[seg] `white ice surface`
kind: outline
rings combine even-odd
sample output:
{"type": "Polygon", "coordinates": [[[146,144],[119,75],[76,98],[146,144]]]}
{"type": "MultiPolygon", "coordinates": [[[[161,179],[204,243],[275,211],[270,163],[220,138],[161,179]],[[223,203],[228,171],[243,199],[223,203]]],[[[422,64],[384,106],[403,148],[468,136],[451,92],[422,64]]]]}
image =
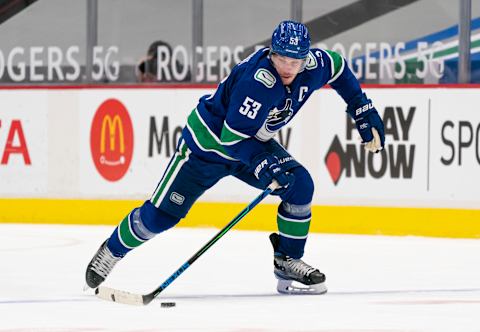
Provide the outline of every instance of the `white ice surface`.
{"type": "MultiPolygon", "coordinates": [[[[136,307],[103,301],[83,291],[85,267],[103,240],[110,235],[113,227],[2,224],[0,228],[0,332],[13,331],[59,332],[68,331],[134,331],[277,332],[297,331],[308,332],[420,332],[480,332],[480,240],[436,239],[432,238],[367,236],[311,234],[309,238],[304,260],[327,274],[328,294],[320,296],[289,296],[277,294],[272,269],[272,252],[267,233],[257,232],[230,231],[177,279],[148,306],[136,307]],[[177,304],[175,308],[161,308],[160,302],[173,302],[177,304]]],[[[213,229],[195,229],[175,228],[159,236],[131,253],[117,265],[105,285],[134,292],[148,293],[158,286],[219,230],[213,229]]]]}

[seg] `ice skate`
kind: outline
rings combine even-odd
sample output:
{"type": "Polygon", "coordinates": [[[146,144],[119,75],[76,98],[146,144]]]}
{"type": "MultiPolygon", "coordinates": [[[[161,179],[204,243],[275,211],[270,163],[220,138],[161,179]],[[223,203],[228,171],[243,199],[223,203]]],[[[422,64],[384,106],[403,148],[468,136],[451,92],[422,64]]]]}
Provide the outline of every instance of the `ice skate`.
{"type": "Polygon", "coordinates": [[[269,237],[274,249],[274,276],[278,279],[277,290],[279,293],[288,294],[323,294],[327,292],[327,289],[325,284],[326,276],[318,270],[307,264],[300,259],[294,259],[278,252],[277,251],[279,240],[279,235],[273,232],[269,237]]]}
{"type": "Polygon", "coordinates": [[[112,270],[115,265],[122,257],[117,257],[113,255],[107,246],[107,239],[100,247],[90,262],[87,268],[86,273],[86,280],[87,286],[93,289],[97,288],[105,279],[109,274],[112,270]]]}

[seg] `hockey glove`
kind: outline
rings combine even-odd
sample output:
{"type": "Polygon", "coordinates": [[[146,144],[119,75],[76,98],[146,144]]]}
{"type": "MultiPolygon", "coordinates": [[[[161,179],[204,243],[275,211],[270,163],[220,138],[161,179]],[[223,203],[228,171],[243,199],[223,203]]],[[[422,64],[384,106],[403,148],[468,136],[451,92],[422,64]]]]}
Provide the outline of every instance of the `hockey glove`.
{"type": "Polygon", "coordinates": [[[287,191],[289,187],[293,186],[295,179],[294,175],[282,169],[278,162],[278,158],[271,154],[267,153],[263,153],[255,157],[252,162],[253,174],[260,182],[264,188],[270,185],[273,180],[277,181],[280,187],[275,190],[273,194],[277,195],[281,195],[287,191]]]}
{"type": "Polygon", "coordinates": [[[384,133],[384,125],[382,120],[372,103],[372,101],[363,94],[361,97],[347,107],[347,112],[353,119],[355,121],[356,127],[362,139],[365,149],[372,152],[380,152],[384,147],[385,138],[384,133]]]}

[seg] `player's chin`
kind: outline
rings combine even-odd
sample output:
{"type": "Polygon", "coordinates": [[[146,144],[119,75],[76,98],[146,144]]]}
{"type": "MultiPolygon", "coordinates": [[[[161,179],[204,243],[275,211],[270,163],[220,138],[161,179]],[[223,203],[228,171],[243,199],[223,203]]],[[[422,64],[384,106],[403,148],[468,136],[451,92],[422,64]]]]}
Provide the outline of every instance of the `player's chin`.
{"type": "Polygon", "coordinates": [[[285,85],[288,85],[292,83],[294,79],[294,76],[285,77],[283,76],[280,78],[282,79],[282,83],[285,85]]]}

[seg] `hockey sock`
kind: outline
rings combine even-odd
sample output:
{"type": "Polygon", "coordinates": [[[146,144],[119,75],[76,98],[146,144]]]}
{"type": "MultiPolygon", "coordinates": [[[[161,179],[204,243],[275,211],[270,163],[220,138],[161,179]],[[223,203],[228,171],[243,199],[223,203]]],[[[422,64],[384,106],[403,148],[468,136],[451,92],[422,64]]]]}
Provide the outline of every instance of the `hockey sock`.
{"type": "Polygon", "coordinates": [[[172,227],[178,223],[179,219],[163,212],[156,208],[150,201],[146,201],[141,208],[137,208],[127,215],[117,227],[112,234],[107,245],[111,252],[116,256],[123,256],[130,251],[152,238],[157,234],[162,232],[172,227]]]}
{"type": "Polygon", "coordinates": [[[305,207],[292,205],[287,203],[281,203],[278,208],[277,223],[280,237],[278,251],[295,259],[300,259],[303,255],[311,219],[310,204],[306,205],[305,207]]]}
{"type": "Polygon", "coordinates": [[[149,231],[141,221],[139,208],[136,208],[126,216],[117,227],[112,234],[107,244],[108,247],[115,256],[123,256],[131,250],[137,247],[149,239],[154,237],[155,233],[149,231]]]}

